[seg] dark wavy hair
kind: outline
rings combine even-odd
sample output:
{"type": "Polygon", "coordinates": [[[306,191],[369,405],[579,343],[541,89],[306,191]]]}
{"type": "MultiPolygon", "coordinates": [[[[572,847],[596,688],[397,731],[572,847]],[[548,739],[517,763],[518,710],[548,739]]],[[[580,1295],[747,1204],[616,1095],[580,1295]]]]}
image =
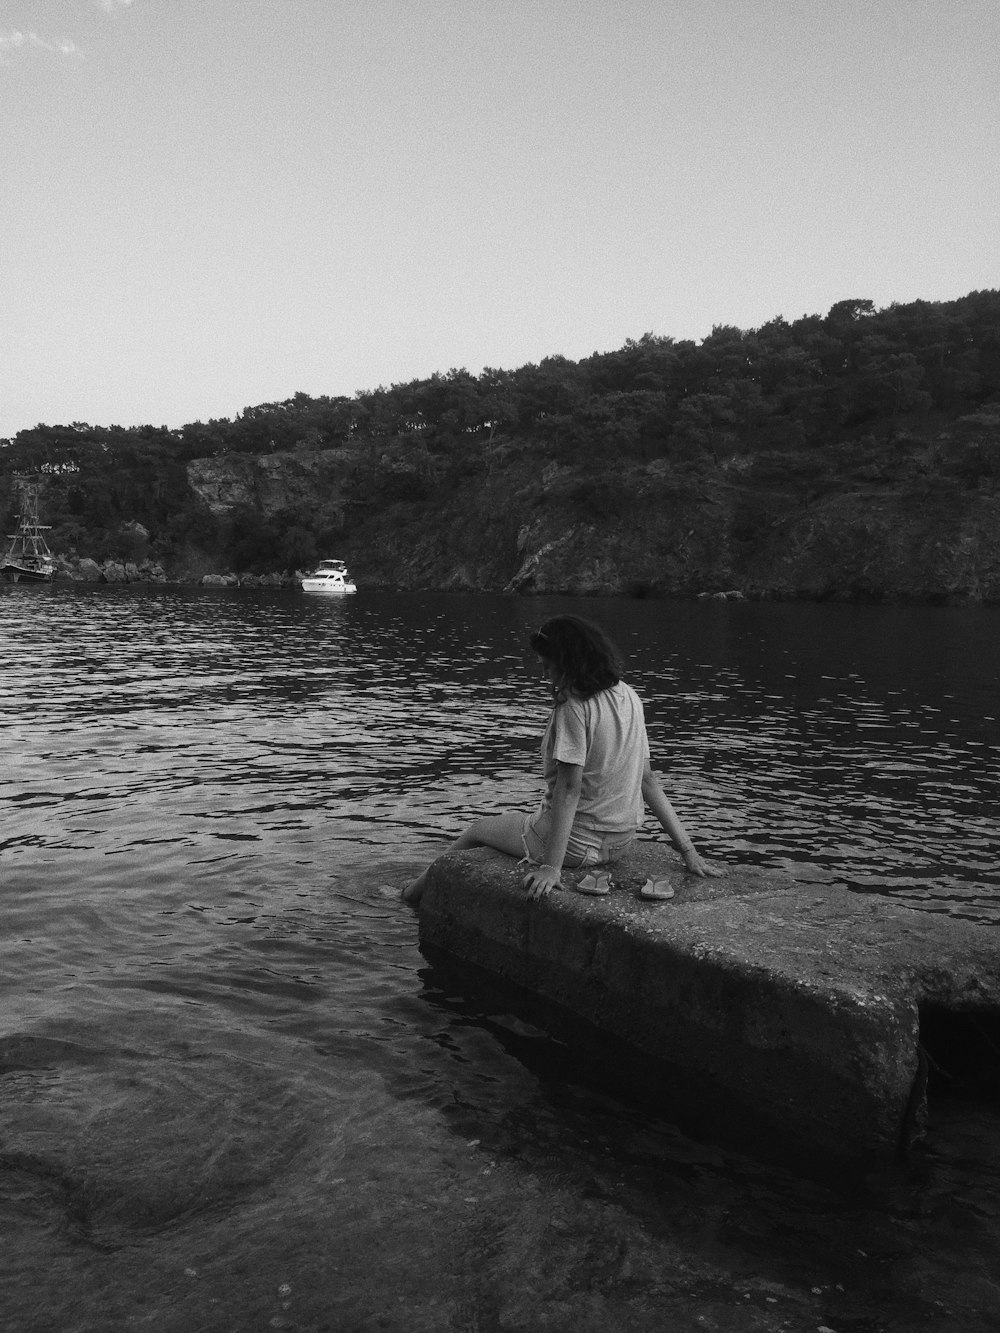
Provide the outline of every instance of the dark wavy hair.
{"type": "Polygon", "coordinates": [[[530,637],[530,646],[545,661],[555,668],[554,696],[557,703],[563,702],[570,693],[583,698],[588,698],[618,683],[621,678],[620,655],[612,642],[598,626],[580,617],[565,614],[548,620],[530,637]]]}

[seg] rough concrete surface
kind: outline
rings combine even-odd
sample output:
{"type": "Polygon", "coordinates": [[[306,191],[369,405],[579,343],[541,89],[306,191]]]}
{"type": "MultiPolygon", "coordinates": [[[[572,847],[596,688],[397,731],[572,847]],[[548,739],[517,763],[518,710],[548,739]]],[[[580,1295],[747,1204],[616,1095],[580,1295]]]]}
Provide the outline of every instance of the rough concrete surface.
{"type": "Polygon", "coordinates": [[[925,1092],[925,1066],[920,1047],[920,1012],[1000,1014],[1000,936],[989,926],[911,908],[829,883],[799,882],[783,872],[731,866],[719,880],[689,876],[674,853],[660,843],[642,843],[612,869],[610,896],[590,899],[571,890],[581,872],[563,872],[564,889],[541,901],[528,901],[514,860],[486,849],[449,853],[434,862],[420,906],[420,943],[484,968],[565,1008],[673,1071],[688,1072],[731,1096],[734,1115],[745,1109],[792,1142],[849,1158],[889,1160],[919,1129],[925,1092]],[[660,905],[639,900],[638,888],[649,874],[669,874],[677,893],[660,905]]]}

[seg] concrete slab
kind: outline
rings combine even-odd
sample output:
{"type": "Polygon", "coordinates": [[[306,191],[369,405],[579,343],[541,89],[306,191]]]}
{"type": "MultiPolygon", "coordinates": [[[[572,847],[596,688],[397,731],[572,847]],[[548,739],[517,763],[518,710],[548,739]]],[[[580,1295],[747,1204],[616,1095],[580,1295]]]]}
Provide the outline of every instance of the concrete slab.
{"type": "MultiPolygon", "coordinates": [[[[923,911],[830,884],[802,883],[780,872],[732,867],[720,880],[689,877],[671,848],[643,842],[612,870],[612,893],[606,898],[587,898],[567,889],[539,902],[528,902],[514,861],[486,849],[445,854],[432,867],[420,907],[420,943],[477,965],[543,997],[673,1070],[688,1071],[757,1116],[791,1142],[852,1159],[888,1161],[918,1131],[925,1099],[926,1067],[920,1044],[921,1011],[1000,1015],[1000,937],[994,927],[923,911]],[[650,874],[670,874],[677,894],[665,904],[647,904],[637,897],[639,887],[650,874]]],[[[579,879],[579,872],[565,873],[567,887],[579,879]]]]}

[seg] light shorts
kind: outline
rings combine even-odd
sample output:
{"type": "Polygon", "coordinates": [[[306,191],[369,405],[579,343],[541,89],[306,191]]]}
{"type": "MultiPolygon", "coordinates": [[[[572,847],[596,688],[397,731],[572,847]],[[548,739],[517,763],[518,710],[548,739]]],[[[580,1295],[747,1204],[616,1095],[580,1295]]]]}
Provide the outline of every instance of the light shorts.
{"type": "MultiPolygon", "coordinates": [[[[602,833],[598,831],[574,826],[570,834],[563,863],[564,868],[573,869],[617,861],[629,848],[635,840],[635,832],[602,833]]],[[[522,842],[527,860],[533,864],[542,864],[545,851],[545,844],[551,821],[549,811],[538,810],[526,816],[522,829],[522,842]]]]}

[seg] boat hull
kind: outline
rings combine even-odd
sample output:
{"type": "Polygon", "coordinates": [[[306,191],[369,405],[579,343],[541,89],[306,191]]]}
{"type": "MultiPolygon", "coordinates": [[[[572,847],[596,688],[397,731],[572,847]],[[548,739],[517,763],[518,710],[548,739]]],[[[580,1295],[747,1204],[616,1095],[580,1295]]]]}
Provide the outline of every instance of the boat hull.
{"type": "Polygon", "coordinates": [[[56,574],[53,567],[32,568],[9,563],[0,567],[0,577],[11,583],[28,582],[36,583],[51,582],[56,574]]]}
{"type": "Polygon", "coordinates": [[[353,583],[346,583],[336,584],[329,580],[306,578],[301,581],[302,591],[322,593],[339,596],[354,594],[357,590],[353,583]]]}

